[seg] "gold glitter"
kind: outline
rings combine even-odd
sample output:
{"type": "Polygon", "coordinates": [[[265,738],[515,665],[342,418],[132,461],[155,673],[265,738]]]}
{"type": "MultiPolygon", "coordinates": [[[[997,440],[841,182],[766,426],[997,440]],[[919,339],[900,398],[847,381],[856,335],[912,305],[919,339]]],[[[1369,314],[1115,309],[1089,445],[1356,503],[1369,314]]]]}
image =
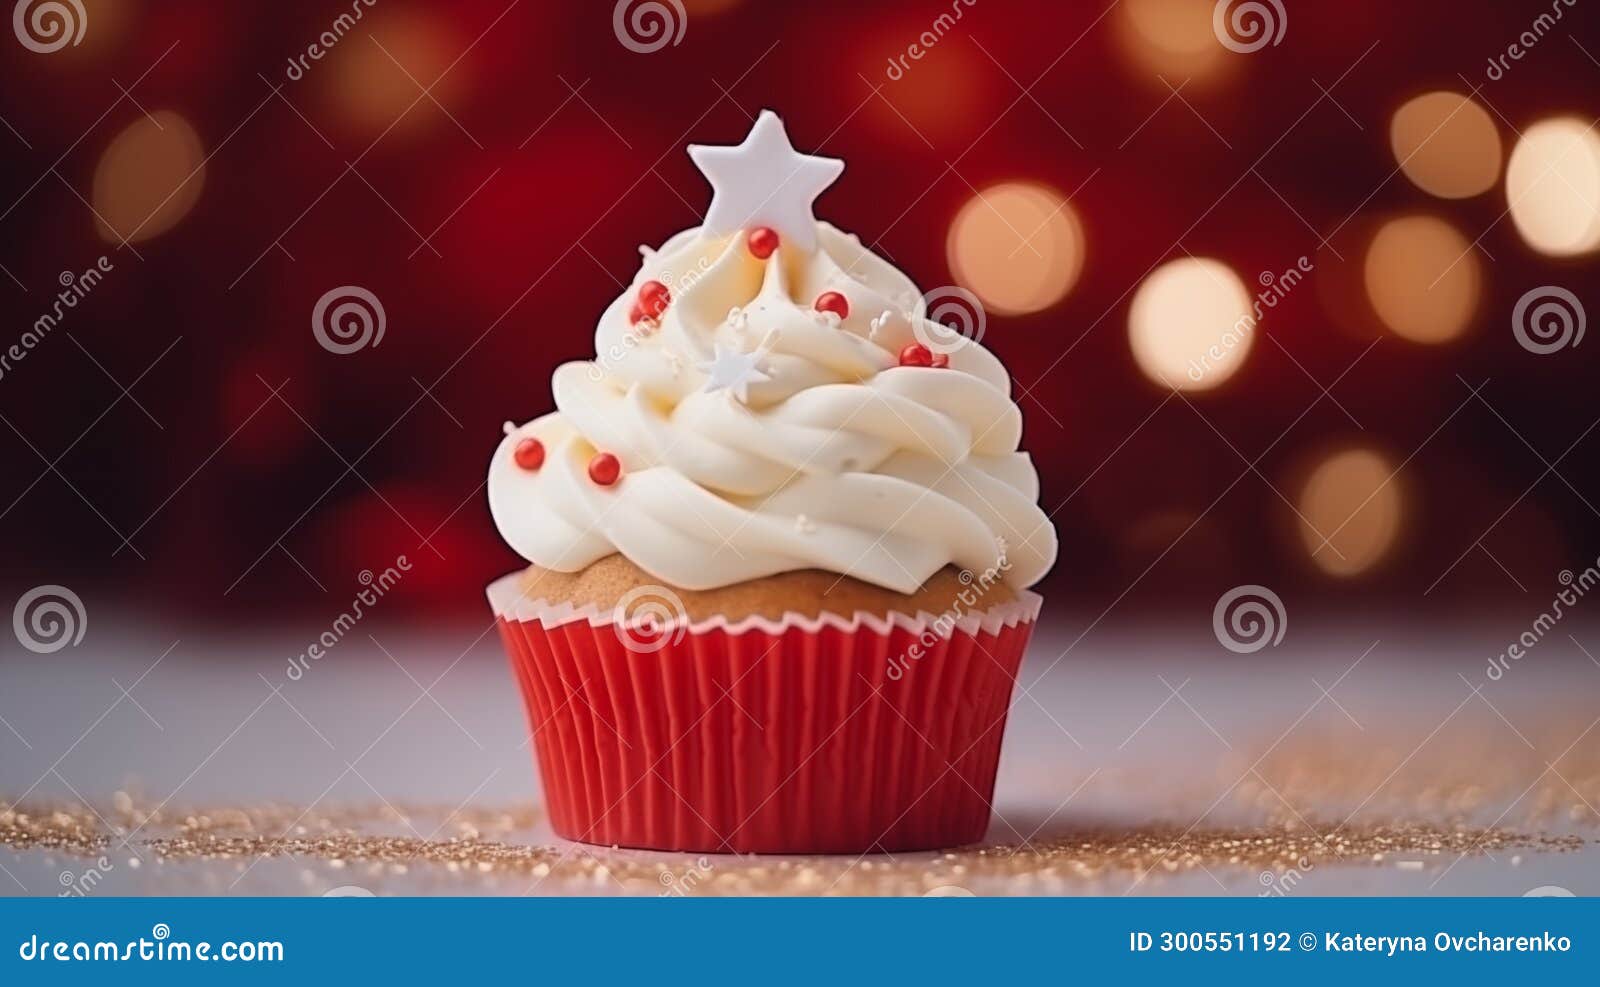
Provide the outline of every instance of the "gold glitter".
{"type": "MultiPolygon", "coordinates": [[[[1103,890],[1118,893],[1134,880],[1197,872],[1262,874],[1329,865],[1380,867],[1393,858],[1496,854],[1500,851],[1565,852],[1587,845],[1577,836],[1538,836],[1505,829],[1423,824],[1365,824],[1315,833],[1303,824],[1186,831],[1164,826],[1075,830],[1037,843],[993,845],[953,851],[890,856],[777,858],[649,853],[578,845],[525,845],[482,837],[512,835],[536,825],[541,815],[531,808],[450,813],[427,809],[360,808],[314,811],[279,805],[165,813],[118,797],[101,816],[88,806],[16,806],[0,808],[0,844],[18,850],[38,849],[79,857],[97,857],[123,844],[155,863],[222,862],[232,866],[233,880],[262,860],[289,859],[299,862],[298,883],[312,890],[321,882],[309,865],[319,863],[330,871],[354,871],[366,882],[415,872],[441,875],[459,891],[506,893],[585,893],[736,895],[918,895],[946,886],[1001,889],[1024,893],[1103,890]],[[424,820],[457,833],[446,839],[377,831],[424,820]]],[[[1393,866],[1420,870],[1420,860],[1397,860],[1393,866]]]]}

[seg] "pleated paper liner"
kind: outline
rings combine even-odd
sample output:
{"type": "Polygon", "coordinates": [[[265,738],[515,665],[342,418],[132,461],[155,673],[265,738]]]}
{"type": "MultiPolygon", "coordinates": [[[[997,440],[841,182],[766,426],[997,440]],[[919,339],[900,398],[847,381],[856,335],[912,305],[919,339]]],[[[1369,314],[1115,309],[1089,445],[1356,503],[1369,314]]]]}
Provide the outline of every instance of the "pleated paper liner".
{"type": "Polygon", "coordinates": [[[789,615],[782,619],[713,620],[647,629],[618,625],[609,612],[521,599],[518,573],[491,584],[488,594],[527,708],[552,827],[561,837],[594,844],[694,852],[847,853],[941,849],[979,841],[988,827],[997,763],[1016,672],[1043,600],[1036,595],[961,616],[789,615]]]}

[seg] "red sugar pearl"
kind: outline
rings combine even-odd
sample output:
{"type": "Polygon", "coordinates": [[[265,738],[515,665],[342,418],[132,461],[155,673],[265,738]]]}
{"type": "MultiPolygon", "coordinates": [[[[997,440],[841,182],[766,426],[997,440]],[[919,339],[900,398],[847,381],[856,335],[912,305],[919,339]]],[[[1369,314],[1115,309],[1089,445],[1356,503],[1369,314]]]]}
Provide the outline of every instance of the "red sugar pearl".
{"type": "Polygon", "coordinates": [[[621,474],[621,466],[619,460],[613,454],[602,452],[592,457],[587,468],[588,475],[593,482],[602,486],[611,486],[617,482],[621,474]]]}
{"type": "Polygon", "coordinates": [[[543,465],[545,458],[545,448],[538,439],[527,438],[520,441],[514,449],[514,459],[518,466],[525,470],[536,471],[543,465]]]}
{"type": "Polygon", "coordinates": [[[899,356],[899,366],[930,367],[935,365],[935,357],[927,347],[919,343],[909,343],[901,350],[899,356]]]}
{"type": "Polygon", "coordinates": [[[815,310],[819,312],[831,312],[835,314],[842,320],[848,318],[849,312],[849,302],[840,292],[828,291],[818,296],[814,303],[815,310]]]}
{"type": "Polygon", "coordinates": [[[777,232],[767,227],[762,227],[752,230],[748,235],[747,244],[750,251],[756,258],[764,260],[768,258],[777,250],[780,243],[780,238],[777,232]]]}
{"type": "Polygon", "coordinates": [[[948,367],[949,361],[948,355],[943,353],[933,353],[931,365],[934,368],[944,368],[948,367]]]}
{"type": "Polygon", "coordinates": [[[646,317],[643,307],[637,300],[632,305],[629,314],[629,321],[630,325],[636,325],[646,317]]]}
{"type": "Polygon", "coordinates": [[[652,280],[644,283],[641,287],[638,294],[638,308],[645,317],[658,318],[666,309],[670,303],[671,297],[669,289],[661,282],[652,280]]]}

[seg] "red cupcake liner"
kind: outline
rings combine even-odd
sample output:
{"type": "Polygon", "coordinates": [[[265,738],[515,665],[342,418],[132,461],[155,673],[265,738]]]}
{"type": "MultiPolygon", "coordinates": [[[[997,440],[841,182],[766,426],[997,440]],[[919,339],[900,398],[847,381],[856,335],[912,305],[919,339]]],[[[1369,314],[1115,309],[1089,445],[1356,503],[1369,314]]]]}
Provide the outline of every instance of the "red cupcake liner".
{"type": "Polygon", "coordinates": [[[734,624],[719,620],[647,630],[622,628],[609,615],[517,599],[516,575],[490,586],[499,629],[525,701],[550,819],[559,836],[592,844],[693,852],[846,853],[940,849],[979,841],[987,829],[998,759],[1015,676],[1042,601],[1035,595],[956,620],[931,615],[753,619],[734,624]]]}

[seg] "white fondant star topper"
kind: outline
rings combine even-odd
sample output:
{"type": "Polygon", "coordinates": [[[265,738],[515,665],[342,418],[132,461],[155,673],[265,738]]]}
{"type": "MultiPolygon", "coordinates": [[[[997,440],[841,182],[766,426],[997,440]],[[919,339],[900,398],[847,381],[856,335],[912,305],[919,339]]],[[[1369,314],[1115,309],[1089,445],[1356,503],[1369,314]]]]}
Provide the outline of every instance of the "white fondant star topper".
{"type": "Polygon", "coordinates": [[[816,247],[816,230],[812,207],[815,199],[837,179],[845,167],[841,160],[798,153],[790,142],[781,119],[771,110],[763,110],[743,143],[737,146],[689,145],[688,153],[713,187],[713,198],[703,226],[710,232],[724,234],[762,226],[773,228],[784,241],[808,252],[816,247]]]}
{"type": "Polygon", "coordinates": [[[758,369],[757,364],[767,355],[764,347],[748,354],[726,346],[719,342],[714,344],[714,360],[696,363],[696,368],[709,376],[704,389],[708,393],[726,389],[742,403],[748,403],[748,386],[770,381],[770,376],[758,369]]]}

